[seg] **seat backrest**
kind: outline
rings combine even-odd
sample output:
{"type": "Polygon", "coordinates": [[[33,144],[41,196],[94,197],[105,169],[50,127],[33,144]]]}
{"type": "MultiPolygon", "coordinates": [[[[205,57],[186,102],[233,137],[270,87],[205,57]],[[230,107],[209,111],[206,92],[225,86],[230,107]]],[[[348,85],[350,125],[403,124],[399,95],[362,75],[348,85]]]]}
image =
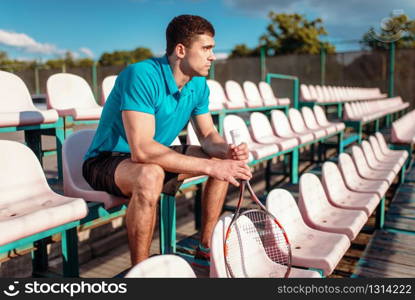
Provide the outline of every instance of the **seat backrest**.
{"type": "Polygon", "coordinates": [[[65,194],[68,186],[75,186],[87,189],[91,189],[89,185],[84,178],[82,174],[82,170],[83,158],[92,142],[94,136],[96,131],[97,130],[90,129],[78,131],[70,135],[65,141],[62,150],[63,173],[64,185],[65,194]]]}
{"type": "Polygon", "coordinates": [[[380,147],[383,153],[386,154],[389,152],[389,148],[384,137],[380,132],[376,132],[375,135],[379,144],[380,147]]]}
{"type": "Polygon", "coordinates": [[[15,74],[0,70],[0,112],[17,112],[31,110],[38,110],[34,105],[28,89],[22,79],[15,74]]]}
{"type": "Polygon", "coordinates": [[[241,140],[249,144],[253,142],[252,138],[251,138],[249,130],[244,121],[242,118],[236,115],[226,115],[224,119],[223,127],[224,131],[224,136],[227,143],[229,144],[233,143],[231,134],[230,132],[235,129],[239,129],[241,136],[241,140]]]}
{"type": "Polygon", "coordinates": [[[312,99],[310,92],[307,86],[308,85],[303,84],[302,83],[300,87],[301,97],[303,101],[313,101],[316,99],[312,99]]]}
{"type": "Polygon", "coordinates": [[[328,121],[325,113],[323,108],[321,106],[317,105],[316,104],[313,108],[314,114],[319,125],[324,126],[329,125],[329,121],[328,121]]]}
{"type": "Polygon", "coordinates": [[[125,278],[197,278],[192,268],[187,261],[180,257],[176,255],[171,255],[167,254],[165,255],[160,255],[151,257],[141,262],[136,265],[126,274],[125,278]]]}
{"type": "Polygon", "coordinates": [[[339,156],[338,163],[339,168],[342,174],[343,179],[347,186],[351,187],[355,187],[358,186],[361,178],[353,161],[353,159],[350,154],[345,153],[341,153],[339,156]]]}
{"type": "Polygon", "coordinates": [[[0,172],[0,190],[1,194],[0,199],[0,219],[5,207],[3,206],[10,204],[16,205],[19,201],[33,198],[37,195],[43,194],[50,189],[48,185],[41,164],[31,149],[19,142],[6,140],[0,140],[0,168],[3,172],[0,172]]]}
{"type": "Polygon", "coordinates": [[[263,99],[275,99],[276,97],[270,84],[266,83],[268,82],[261,81],[260,83],[259,81],[259,87],[260,93],[263,99]]]}
{"type": "Polygon", "coordinates": [[[257,112],[253,112],[250,116],[250,123],[252,131],[252,133],[254,137],[257,141],[260,141],[262,137],[265,137],[274,136],[274,134],[270,122],[265,114],[257,112]]]}
{"type": "Polygon", "coordinates": [[[361,149],[362,149],[369,166],[374,167],[377,163],[377,161],[371,145],[368,141],[364,140],[361,144],[361,149]]]}
{"type": "Polygon", "coordinates": [[[243,88],[247,101],[253,103],[263,103],[263,101],[257,86],[256,84],[250,81],[245,81],[243,84],[243,88]]]}
{"type": "Polygon", "coordinates": [[[117,75],[111,75],[106,77],[105,77],[102,83],[102,100],[101,104],[104,105],[113,88],[115,84],[116,78],[117,80],[117,75]]]}
{"type": "Polygon", "coordinates": [[[292,129],[289,121],[287,117],[283,111],[277,110],[273,110],[271,113],[271,120],[273,128],[277,136],[284,137],[289,138],[287,137],[292,137],[295,135],[292,129]]]}
{"type": "Polygon", "coordinates": [[[90,87],[86,80],[79,76],[74,74],[64,73],[58,73],[49,77],[47,81],[47,92],[48,106],[51,108],[60,110],[74,108],[92,108],[99,107],[95,100],[94,96],[90,87]]]}
{"type": "Polygon", "coordinates": [[[192,145],[200,146],[201,145],[196,133],[193,127],[191,122],[189,122],[187,128],[187,144],[192,145]]]}
{"type": "MultiPolygon", "coordinates": [[[[236,234],[238,240],[243,242],[235,243],[233,247],[228,248],[232,258],[230,262],[233,268],[234,276],[247,278],[268,277],[283,277],[285,273],[286,268],[270,260],[265,250],[257,241],[262,239],[257,232],[244,230],[252,221],[248,217],[241,215],[236,221],[234,234],[236,234]]],[[[212,237],[211,250],[211,258],[210,277],[230,277],[225,264],[223,249],[224,249],[224,237],[230,222],[230,217],[222,217],[215,227],[212,237]]]]}
{"type": "Polygon", "coordinates": [[[322,180],[324,189],[331,199],[340,199],[346,195],[348,191],[342,176],[341,172],[336,164],[332,162],[325,162],[322,167],[322,180]]]}
{"type": "Polygon", "coordinates": [[[242,88],[239,83],[233,80],[228,80],[225,84],[226,93],[228,97],[228,98],[231,102],[240,103],[244,103],[245,101],[245,96],[243,91],[242,88]]]}
{"type": "Polygon", "coordinates": [[[305,125],[303,117],[300,111],[296,109],[292,108],[290,108],[288,114],[291,126],[292,129],[297,133],[301,133],[305,131],[307,131],[306,125],[305,125]]]}
{"type": "Polygon", "coordinates": [[[222,103],[226,102],[227,98],[223,89],[220,83],[214,80],[210,79],[208,79],[207,82],[210,92],[209,98],[209,102],[219,103],[223,104],[222,103]]]}
{"type": "Polygon", "coordinates": [[[317,129],[320,127],[311,108],[307,107],[302,107],[301,110],[302,115],[304,119],[304,121],[306,125],[309,129],[317,129]]]}
{"type": "Polygon", "coordinates": [[[286,232],[288,237],[289,241],[293,241],[297,239],[298,236],[301,237],[303,228],[307,227],[302,217],[297,204],[294,198],[290,192],[284,189],[274,189],[268,194],[266,202],[266,207],[270,213],[274,215],[286,232]]]}
{"type": "Polygon", "coordinates": [[[210,252],[211,256],[210,269],[210,277],[217,278],[229,278],[230,276],[228,272],[225,264],[224,253],[224,241],[227,229],[231,221],[232,215],[223,215],[218,221],[214,228],[211,239],[211,248],[210,252]]]}
{"type": "Polygon", "coordinates": [[[313,219],[319,216],[323,212],[327,210],[330,206],[323,186],[319,178],[315,174],[309,173],[305,173],[300,177],[299,190],[299,200],[298,205],[302,215],[307,224],[307,220],[313,219]]]}
{"type": "Polygon", "coordinates": [[[370,169],[369,165],[363,151],[361,147],[354,145],[356,146],[352,146],[352,154],[353,160],[355,164],[359,174],[361,174],[363,177],[365,173],[365,172],[370,169]]]}
{"type": "Polygon", "coordinates": [[[372,148],[374,154],[377,160],[379,160],[379,161],[383,159],[384,154],[383,154],[378,141],[376,137],[373,135],[369,137],[369,141],[372,148]]]}

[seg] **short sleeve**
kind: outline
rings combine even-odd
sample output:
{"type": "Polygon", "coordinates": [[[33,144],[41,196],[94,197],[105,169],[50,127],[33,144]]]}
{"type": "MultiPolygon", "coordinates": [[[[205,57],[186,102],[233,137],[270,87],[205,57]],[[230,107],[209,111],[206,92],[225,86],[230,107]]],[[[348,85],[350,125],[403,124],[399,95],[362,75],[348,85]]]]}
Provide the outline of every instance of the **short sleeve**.
{"type": "Polygon", "coordinates": [[[151,114],[155,114],[156,108],[155,110],[156,88],[153,82],[152,74],[146,68],[133,65],[126,69],[123,75],[120,94],[121,94],[121,100],[120,111],[129,110],[142,112],[151,114]]]}
{"type": "Polygon", "coordinates": [[[196,93],[198,98],[196,107],[192,110],[192,115],[196,115],[205,114],[209,112],[209,99],[210,91],[205,79],[203,79],[202,83],[201,81],[201,86],[198,93],[196,93]]]}

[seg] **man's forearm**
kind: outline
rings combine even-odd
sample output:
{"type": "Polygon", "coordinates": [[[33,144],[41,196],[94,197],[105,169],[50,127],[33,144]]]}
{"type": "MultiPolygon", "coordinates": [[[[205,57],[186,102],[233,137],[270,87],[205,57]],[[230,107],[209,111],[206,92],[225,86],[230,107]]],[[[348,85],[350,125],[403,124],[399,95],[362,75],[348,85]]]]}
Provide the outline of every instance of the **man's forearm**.
{"type": "Polygon", "coordinates": [[[229,153],[229,146],[221,136],[216,132],[214,132],[203,140],[202,143],[202,147],[203,149],[209,156],[218,158],[223,159],[228,159],[229,153]]]}
{"type": "Polygon", "coordinates": [[[143,163],[156,164],[162,167],[164,170],[175,173],[184,174],[200,175],[203,174],[209,175],[211,166],[209,159],[200,158],[181,154],[157,142],[153,141],[141,147],[142,149],[137,150],[132,156],[133,160],[139,163],[143,163]]]}

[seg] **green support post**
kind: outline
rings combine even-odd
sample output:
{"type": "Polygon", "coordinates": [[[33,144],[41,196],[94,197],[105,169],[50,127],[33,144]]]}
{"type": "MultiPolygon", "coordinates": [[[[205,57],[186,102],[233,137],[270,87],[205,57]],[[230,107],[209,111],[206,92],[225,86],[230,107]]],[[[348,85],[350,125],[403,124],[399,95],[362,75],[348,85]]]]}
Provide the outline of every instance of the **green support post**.
{"type": "Polygon", "coordinates": [[[298,176],[299,158],[299,148],[297,147],[292,151],[291,156],[291,178],[291,183],[294,184],[298,184],[298,176]]]}
{"type": "Polygon", "coordinates": [[[262,46],[260,49],[260,61],[261,79],[262,81],[265,80],[266,74],[266,46],[262,46]]]}
{"type": "Polygon", "coordinates": [[[385,197],[382,197],[380,202],[377,208],[376,214],[376,218],[375,225],[376,229],[383,229],[384,225],[385,215],[385,197]]]}
{"type": "Polygon", "coordinates": [[[163,194],[160,197],[160,250],[161,254],[172,254],[176,252],[176,210],[175,197],[163,194]]]}
{"type": "Polygon", "coordinates": [[[320,47],[320,73],[321,79],[320,77],[320,82],[322,86],[325,85],[326,69],[326,50],[321,42],[320,47]]]}
{"type": "Polygon", "coordinates": [[[92,83],[94,96],[97,103],[99,103],[98,96],[98,92],[97,75],[97,63],[98,62],[94,61],[92,67],[92,83]]]}
{"type": "Polygon", "coordinates": [[[34,68],[35,85],[35,92],[38,96],[40,94],[40,90],[39,77],[39,71],[37,63],[36,64],[34,68]]]}
{"type": "Polygon", "coordinates": [[[389,44],[389,63],[388,82],[388,96],[389,98],[394,96],[394,83],[395,63],[395,42],[393,42],[389,44]]]}
{"type": "Polygon", "coordinates": [[[77,243],[78,245],[77,227],[73,227],[62,232],[62,236],[61,240],[62,246],[63,268],[63,273],[64,277],[79,277],[79,267],[78,250],[77,243]]]}

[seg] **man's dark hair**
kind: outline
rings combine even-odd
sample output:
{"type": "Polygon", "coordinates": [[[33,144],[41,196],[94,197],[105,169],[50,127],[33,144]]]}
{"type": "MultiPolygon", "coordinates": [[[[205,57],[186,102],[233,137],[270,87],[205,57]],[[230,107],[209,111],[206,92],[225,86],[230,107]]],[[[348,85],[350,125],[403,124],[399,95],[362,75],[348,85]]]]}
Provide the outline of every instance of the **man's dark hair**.
{"type": "Polygon", "coordinates": [[[193,40],[197,35],[204,34],[208,34],[214,37],[215,31],[211,23],[202,17],[193,15],[181,15],[172,19],[168,26],[166,30],[166,37],[167,45],[166,49],[167,55],[171,55],[173,52],[177,44],[181,43],[186,47],[190,47],[193,40]]]}

